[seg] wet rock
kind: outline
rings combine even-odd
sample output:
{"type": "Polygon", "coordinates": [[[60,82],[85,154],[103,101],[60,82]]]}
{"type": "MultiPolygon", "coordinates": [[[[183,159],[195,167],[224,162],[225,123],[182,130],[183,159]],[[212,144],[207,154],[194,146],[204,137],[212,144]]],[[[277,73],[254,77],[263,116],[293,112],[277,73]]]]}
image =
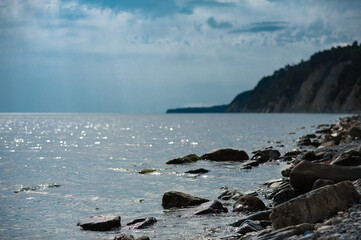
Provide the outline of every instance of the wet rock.
{"type": "Polygon", "coordinates": [[[184,173],[193,174],[204,174],[209,172],[210,171],[203,168],[199,168],[201,169],[190,170],[184,173]]]}
{"type": "Polygon", "coordinates": [[[271,149],[268,149],[264,150],[256,151],[254,156],[250,159],[259,162],[257,163],[262,163],[266,162],[270,160],[275,160],[279,159],[280,155],[281,155],[279,151],[277,150],[271,149]]]}
{"type": "Polygon", "coordinates": [[[185,215],[182,217],[190,217],[198,215],[212,214],[216,214],[228,212],[228,209],[223,206],[219,201],[216,200],[212,202],[208,202],[204,203],[195,209],[194,212],[185,215]]]}
{"type": "Polygon", "coordinates": [[[335,182],[331,180],[323,179],[319,179],[315,181],[313,185],[312,190],[314,190],[324,186],[329,185],[335,184],[335,182]]]}
{"type": "Polygon", "coordinates": [[[266,207],[262,200],[255,196],[250,195],[247,195],[240,197],[235,203],[233,206],[233,212],[254,212],[264,210],[266,209],[266,207]]]}
{"type": "Polygon", "coordinates": [[[263,229],[260,222],[258,221],[246,220],[246,221],[242,223],[242,224],[239,228],[237,232],[237,233],[241,234],[245,234],[251,232],[259,231],[263,229]]]}
{"type": "Polygon", "coordinates": [[[248,220],[260,220],[258,221],[265,220],[269,220],[269,215],[270,217],[271,210],[264,210],[252,214],[242,218],[235,222],[231,224],[230,225],[230,226],[237,227],[241,226],[243,223],[244,222],[248,220]]]}
{"type": "Polygon", "coordinates": [[[122,233],[120,234],[116,236],[115,236],[114,240],[135,240],[134,236],[129,234],[122,233]]]}
{"type": "Polygon", "coordinates": [[[253,167],[259,166],[259,162],[256,160],[252,160],[248,161],[242,165],[242,168],[245,169],[251,169],[253,167]]]}
{"type": "Polygon", "coordinates": [[[139,172],[141,174],[146,174],[151,173],[157,171],[154,169],[144,169],[139,172]]]}
{"type": "Polygon", "coordinates": [[[352,166],[356,166],[361,165],[361,152],[355,150],[352,150],[344,152],[331,163],[333,165],[352,166]]]}
{"type": "Polygon", "coordinates": [[[249,159],[249,157],[246,152],[242,150],[228,149],[220,149],[210,153],[204,154],[204,155],[200,157],[205,160],[218,161],[222,162],[225,161],[233,161],[242,162],[249,159]]]}
{"type": "Polygon", "coordinates": [[[232,199],[235,200],[242,196],[242,193],[237,190],[226,190],[220,194],[217,198],[221,200],[228,200],[232,199]]]}
{"type": "Polygon", "coordinates": [[[300,235],[307,231],[313,231],[315,227],[313,224],[305,223],[297,225],[286,227],[287,228],[280,229],[276,231],[269,232],[265,232],[265,234],[257,236],[257,240],[277,240],[288,239],[293,236],[298,235],[300,235]]]}
{"type": "Polygon", "coordinates": [[[14,191],[14,193],[26,192],[31,191],[35,191],[42,190],[50,188],[56,188],[63,187],[59,184],[55,184],[57,183],[53,184],[42,184],[34,186],[23,186],[18,190],[14,191]]]}
{"type": "Polygon", "coordinates": [[[349,131],[349,135],[352,137],[361,137],[361,128],[357,127],[352,127],[349,131]]]}
{"type": "Polygon", "coordinates": [[[273,197],[273,201],[275,205],[278,205],[287,201],[297,196],[296,192],[293,190],[289,188],[285,188],[276,193],[273,197]]]}
{"type": "Polygon", "coordinates": [[[303,152],[296,150],[294,151],[288,152],[284,154],[284,157],[289,157],[287,156],[294,157],[295,157],[301,154],[303,152]]]}
{"type": "Polygon", "coordinates": [[[201,158],[195,154],[191,154],[178,158],[167,161],[166,164],[184,164],[198,162],[196,161],[201,160],[201,158]]]}
{"type": "Polygon", "coordinates": [[[324,128],[321,129],[316,131],[316,133],[321,133],[322,134],[327,133],[325,134],[330,133],[332,132],[332,128],[333,126],[324,128]]]}
{"type": "Polygon", "coordinates": [[[172,208],[179,208],[191,206],[197,206],[201,204],[209,201],[209,200],[190,195],[186,193],[174,191],[169,191],[164,194],[162,200],[162,204],[163,208],[167,209],[172,208]]]}
{"type": "Polygon", "coordinates": [[[281,175],[284,177],[289,177],[291,172],[293,168],[294,167],[290,167],[290,168],[285,169],[281,171],[281,175]]]}
{"type": "Polygon", "coordinates": [[[83,229],[85,230],[98,231],[108,231],[121,226],[120,220],[121,222],[121,220],[120,216],[115,215],[111,214],[105,214],[107,215],[91,216],[83,220],[76,225],[79,226],[83,229]]]}
{"type": "Polygon", "coordinates": [[[142,218],[134,220],[133,221],[126,224],[127,227],[131,229],[144,229],[153,226],[157,221],[157,219],[153,217],[150,217],[146,218],[142,218]]]}
{"type": "Polygon", "coordinates": [[[316,140],[312,141],[311,138],[307,137],[308,136],[305,136],[301,137],[298,141],[298,145],[303,146],[312,146],[317,147],[321,144],[316,140]]]}
{"type": "Polygon", "coordinates": [[[361,167],[342,166],[334,165],[330,165],[315,163],[309,163],[305,161],[301,161],[298,165],[297,164],[291,172],[290,177],[290,182],[293,188],[297,191],[303,193],[307,192],[311,190],[314,183],[317,179],[325,179],[332,180],[336,182],[340,182],[346,180],[350,180],[352,181],[361,178],[361,167]]]}
{"type": "Polygon", "coordinates": [[[361,196],[357,191],[350,181],[344,181],[337,184],[323,187],[302,195],[273,208],[270,217],[274,229],[277,229],[293,225],[304,223],[315,223],[333,215],[339,211],[347,209],[350,204],[357,203],[361,196]]]}

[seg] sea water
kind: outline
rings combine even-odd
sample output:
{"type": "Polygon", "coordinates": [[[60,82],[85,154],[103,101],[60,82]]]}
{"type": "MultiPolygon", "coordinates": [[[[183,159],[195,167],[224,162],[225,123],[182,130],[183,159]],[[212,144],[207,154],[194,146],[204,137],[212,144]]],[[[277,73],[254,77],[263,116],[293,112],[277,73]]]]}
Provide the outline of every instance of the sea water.
{"type": "Polygon", "coordinates": [[[244,150],[251,156],[251,152],[271,146],[279,150],[282,154],[296,148],[296,139],[305,134],[312,133],[317,125],[323,123],[333,123],[341,116],[332,114],[177,114],[173,115],[159,114],[136,114],[132,115],[120,114],[0,114],[0,239],[113,239],[117,233],[126,232],[136,236],[146,235],[153,239],[189,239],[216,238],[228,233],[225,226],[238,219],[238,215],[230,213],[219,216],[205,216],[194,218],[185,218],[179,217],[192,209],[165,211],[161,205],[162,197],[165,192],[172,190],[181,191],[212,200],[222,193],[221,186],[242,191],[261,191],[263,187],[262,182],[281,177],[280,171],[287,166],[281,162],[266,163],[251,170],[242,170],[240,163],[200,161],[192,164],[182,165],[166,165],[165,161],[192,153],[199,155],[221,148],[231,148],[244,150]],[[122,226],[136,218],[155,217],[159,221],[152,227],[144,231],[120,229],[108,232],[91,232],[82,230],[76,225],[78,221],[91,215],[99,215],[109,213],[121,215],[122,226]],[[185,171],[202,168],[209,170],[208,174],[198,175],[186,174],[185,171]],[[146,175],[138,174],[140,170],[149,168],[157,171],[146,175]]]}

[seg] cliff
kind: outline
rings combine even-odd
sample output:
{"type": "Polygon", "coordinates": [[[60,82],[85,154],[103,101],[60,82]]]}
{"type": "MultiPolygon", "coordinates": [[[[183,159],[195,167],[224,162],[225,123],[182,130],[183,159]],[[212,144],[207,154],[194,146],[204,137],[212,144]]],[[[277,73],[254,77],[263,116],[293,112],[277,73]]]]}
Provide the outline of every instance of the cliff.
{"type": "Polygon", "coordinates": [[[236,96],[230,104],[206,108],[185,108],[168,110],[167,113],[179,113],[236,112],[283,112],[336,113],[361,112],[361,46],[356,41],[351,45],[333,48],[315,54],[308,60],[292,66],[288,65],[276,71],[270,76],[263,77],[253,90],[243,92],[236,96]]]}

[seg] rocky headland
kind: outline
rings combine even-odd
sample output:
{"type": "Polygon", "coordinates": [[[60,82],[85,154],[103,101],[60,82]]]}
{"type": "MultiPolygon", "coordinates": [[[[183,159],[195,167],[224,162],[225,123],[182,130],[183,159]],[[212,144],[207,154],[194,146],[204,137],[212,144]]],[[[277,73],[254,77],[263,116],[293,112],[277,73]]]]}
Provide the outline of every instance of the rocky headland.
{"type": "MultiPolygon", "coordinates": [[[[193,218],[201,215],[213,218],[227,214],[239,215],[239,219],[233,223],[223,222],[221,216],[218,228],[224,229],[227,234],[216,239],[240,239],[244,240],[253,239],[300,239],[304,240],[319,239],[360,239],[361,225],[361,116],[353,116],[339,119],[337,123],[329,125],[319,125],[314,133],[309,134],[298,139],[298,149],[281,155],[277,149],[270,148],[253,152],[250,158],[245,151],[232,149],[222,149],[199,156],[192,154],[169,161],[165,164],[192,164],[197,161],[202,160],[221,162],[233,161],[241,163],[243,169],[251,169],[264,163],[274,161],[284,161],[288,167],[282,171],[282,178],[268,181],[263,184],[268,188],[262,192],[243,193],[236,189],[223,188],[222,194],[216,199],[206,199],[183,192],[171,191],[164,193],[161,204],[166,211],[177,211],[184,213],[181,209],[187,208],[186,213],[178,216],[184,218],[193,218]]],[[[135,220],[121,227],[120,216],[112,215],[89,217],[77,224],[85,230],[104,231],[117,228],[137,229],[138,233],[150,227],[156,227],[157,219],[150,217],[135,220]]],[[[113,239],[136,239],[132,235],[122,233],[113,239]]],[[[207,169],[203,169],[196,174],[202,174],[207,169]]],[[[150,239],[142,235],[139,239],[150,239]]],[[[205,236],[201,239],[210,239],[205,236]]]]}

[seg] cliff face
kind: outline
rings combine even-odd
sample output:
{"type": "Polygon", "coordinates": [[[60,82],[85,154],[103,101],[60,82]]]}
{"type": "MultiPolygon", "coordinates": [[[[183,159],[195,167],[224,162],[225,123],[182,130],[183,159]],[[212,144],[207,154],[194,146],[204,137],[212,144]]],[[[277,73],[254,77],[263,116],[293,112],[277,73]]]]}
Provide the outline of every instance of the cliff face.
{"type": "Polygon", "coordinates": [[[331,112],[346,112],[361,111],[361,47],[355,42],[352,46],[340,47],[335,48],[314,54],[308,61],[302,62],[294,66],[288,66],[275,72],[272,76],[264,77],[253,90],[239,94],[228,106],[226,112],[331,112]]]}

